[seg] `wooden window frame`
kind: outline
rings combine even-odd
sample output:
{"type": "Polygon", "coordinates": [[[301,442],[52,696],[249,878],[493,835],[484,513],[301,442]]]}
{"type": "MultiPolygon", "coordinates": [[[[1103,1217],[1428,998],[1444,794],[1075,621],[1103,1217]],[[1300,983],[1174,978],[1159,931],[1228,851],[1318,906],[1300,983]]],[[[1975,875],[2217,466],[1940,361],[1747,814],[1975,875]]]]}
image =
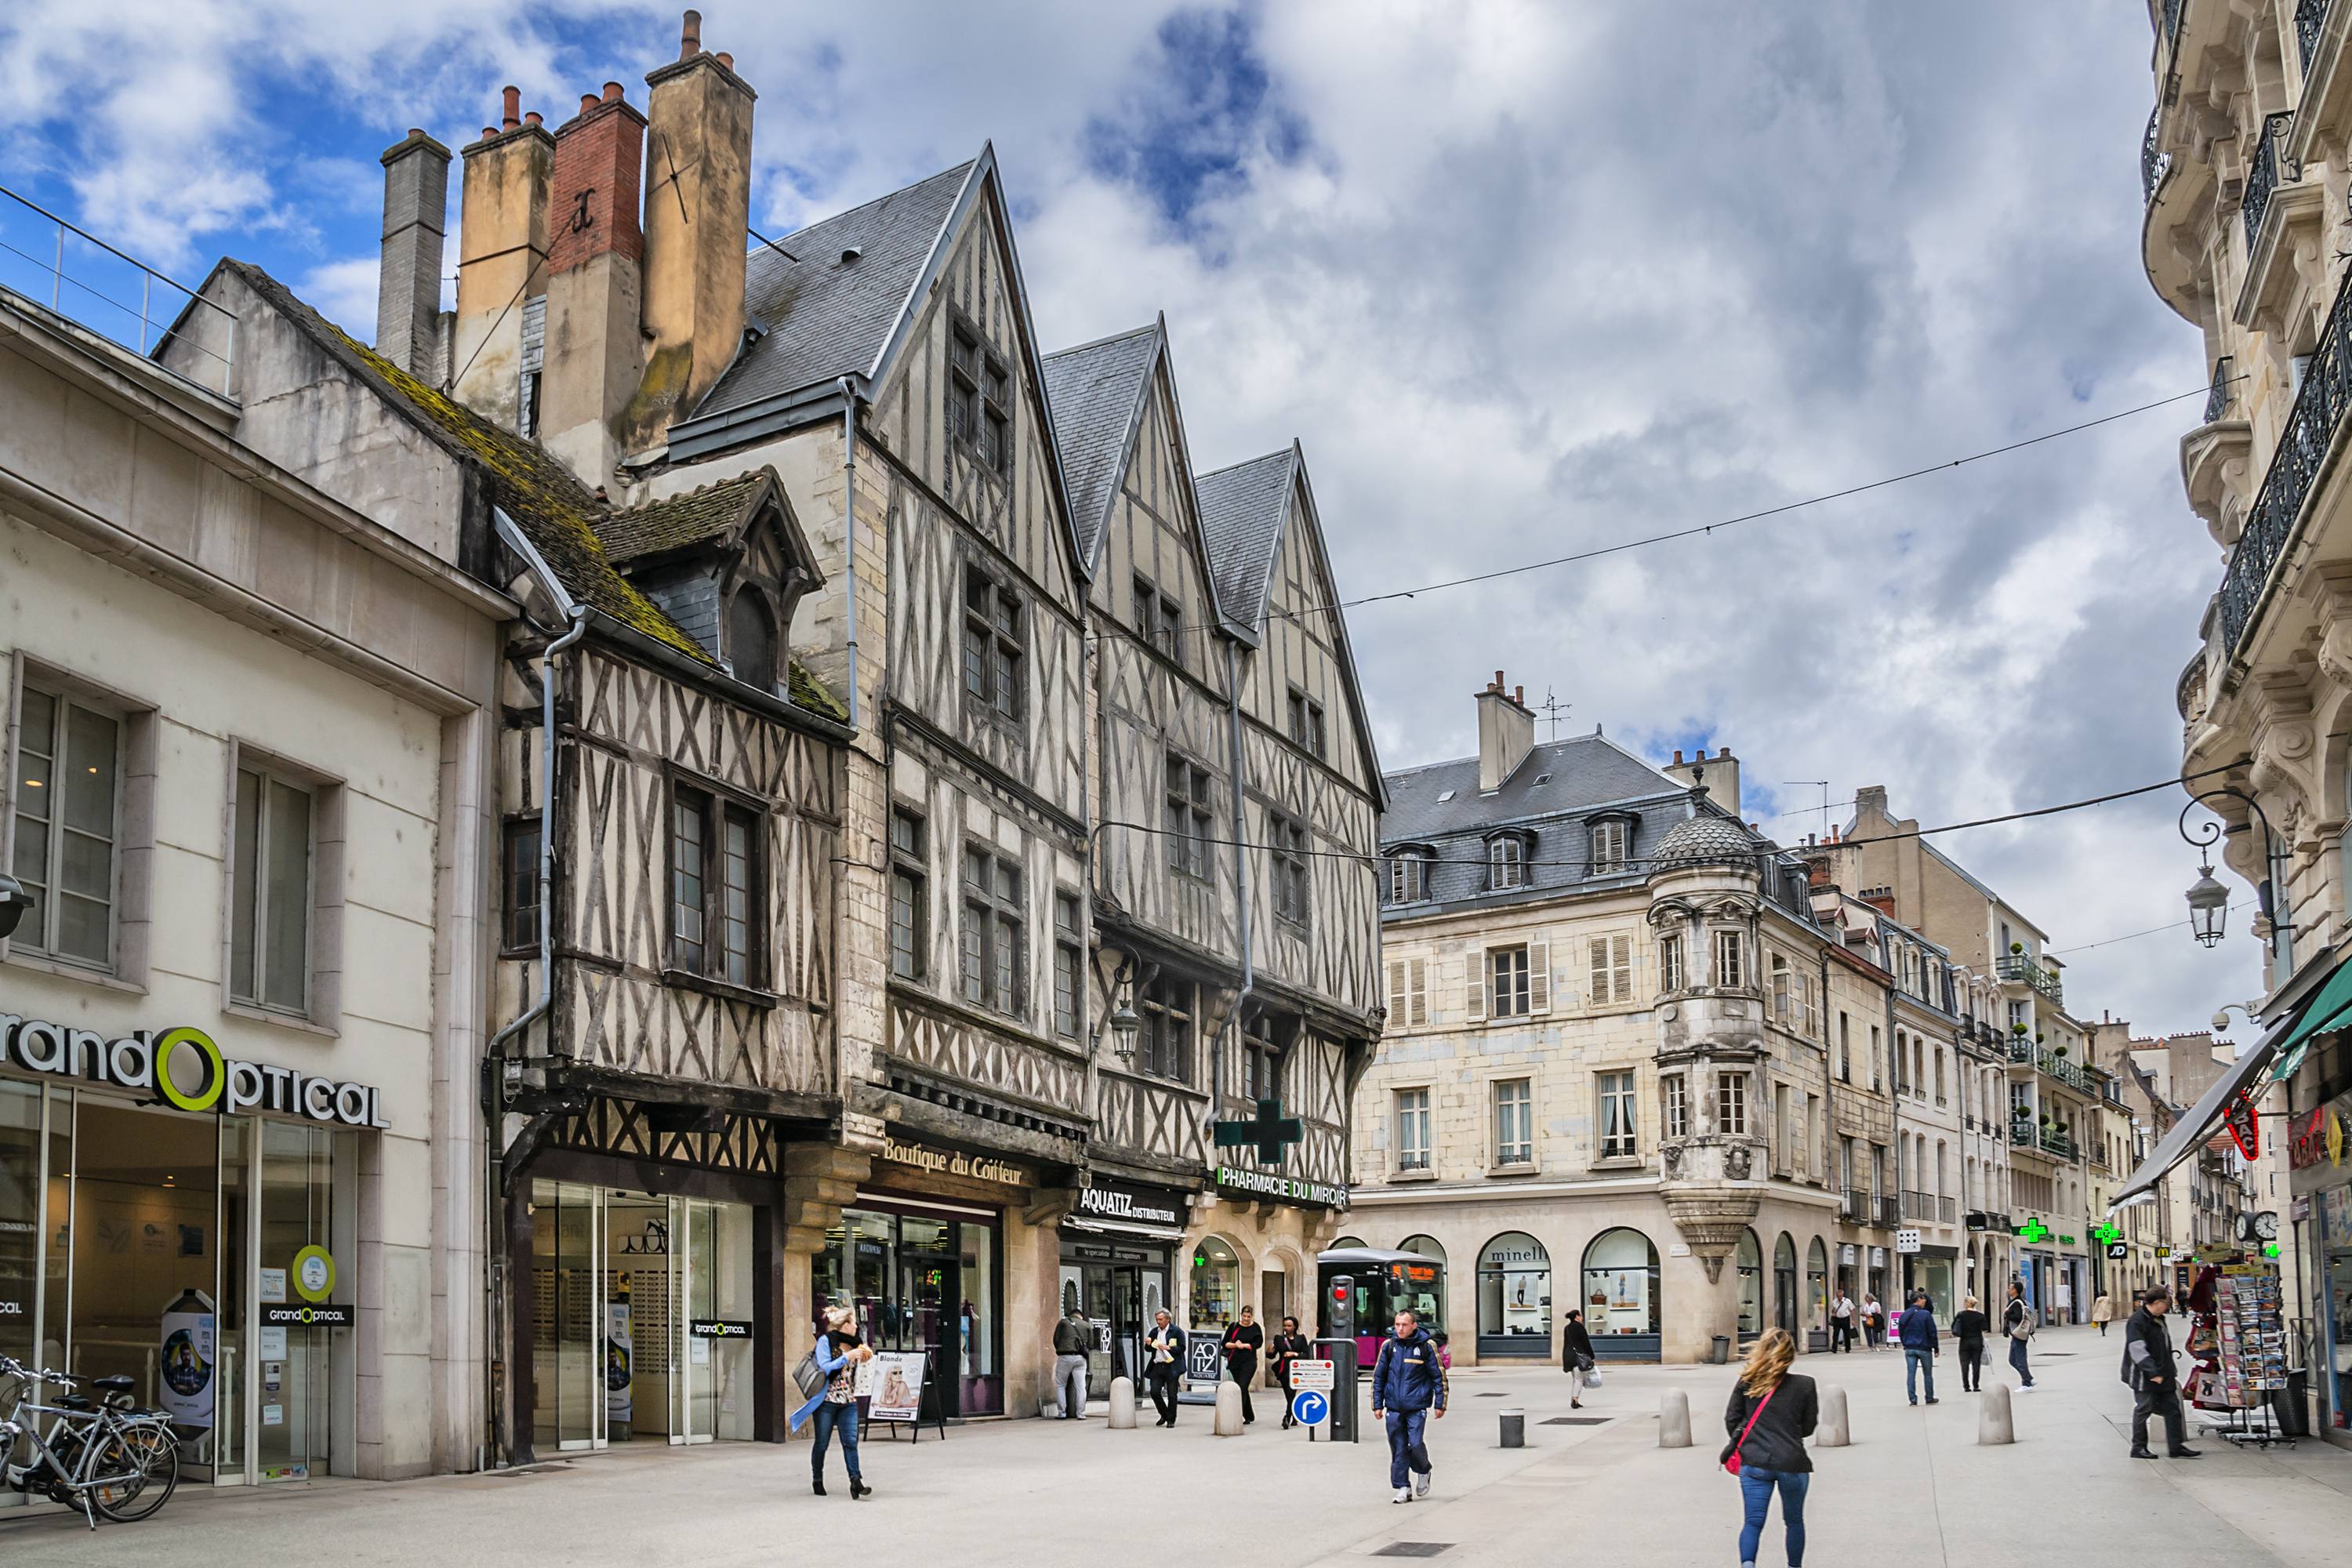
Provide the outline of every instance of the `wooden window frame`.
{"type": "Polygon", "coordinates": [[[1635,1159],[1639,1154],[1638,1076],[1631,1067],[1596,1073],[1594,1132],[1598,1158],[1604,1160],[1635,1159]],[[1612,1128],[1610,1115],[1612,1110],[1622,1117],[1622,1123],[1612,1128]]]}
{"type": "Polygon", "coordinates": [[[1398,1128],[1396,1169],[1400,1172],[1427,1172],[1433,1168],[1433,1156],[1430,1088],[1424,1086],[1394,1090],[1394,1104],[1398,1128]],[[1408,1131],[1417,1134],[1417,1138],[1407,1138],[1408,1131]]]}
{"type": "Polygon", "coordinates": [[[744,999],[769,1002],[767,934],[770,895],[770,814],[757,803],[702,776],[673,771],[669,776],[665,826],[665,980],[671,983],[719,990],[744,999]],[[699,877],[700,952],[689,958],[681,928],[680,810],[698,811],[704,833],[699,877]],[[732,952],[724,937],[730,921],[727,909],[728,830],[731,826],[744,828],[744,879],[740,975],[729,974],[727,962],[732,952]]]}
{"type": "Polygon", "coordinates": [[[1241,1036],[1240,1091],[1242,1100],[1253,1103],[1261,1099],[1279,1099],[1279,1077],[1284,1052],[1273,1035],[1271,1015],[1261,1013],[1244,1024],[1241,1036]]]}
{"type": "Polygon", "coordinates": [[[1311,879],[1308,869],[1312,837],[1305,823],[1270,806],[1266,811],[1268,857],[1276,920],[1305,929],[1311,924],[1311,879]]]}
{"type": "Polygon", "coordinates": [[[510,815],[503,823],[500,853],[501,881],[501,955],[536,955],[540,941],[540,870],[542,822],[538,813],[510,815]],[[528,900],[520,896],[518,882],[528,883],[528,900]]]}
{"type": "Polygon", "coordinates": [[[920,983],[928,978],[929,909],[929,902],[928,820],[921,812],[893,805],[890,814],[889,834],[890,921],[890,973],[894,978],[920,983]]]}
{"type": "Polygon", "coordinates": [[[1590,858],[1587,873],[1591,876],[1605,876],[1623,873],[1628,868],[1632,837],[1632,825],[1622,816],[1593,819],[1589,826],[1590,858]]]}
{"type": "Polygon", "coordinates": [[[966,1004],[1009,1017],[1025,1017],[1027,939],[1024,869],[1020,860],[982,841],[968,840],[964,845],[958,871],[962,910],[959,994],[966,1004]],[[989,874],[985,882],[973,879],[975,862],[986,865],[989,874]],[[1013,893],[1004,893],[1008,871],[1013,893]]]}
{"type": "Polygon", "coordinates": [[[1393,906],[1426,901],[1429,896],[1427,875],[1431,858],[1421,851],[1400,851],[1390,858],[1390,901],[1393,906]]]}
{"type": "Polygon", "coordinates": [[[1025,725],[1026,631],[1031,619],[1028,601],[998,574],[975,563],[966,563],[959,605],[961,640],[959,665],[966,710],[994,723],[1018,729],[1025,725]]]}
{"type": "Polygon", "coordinates": [[[227,992],[231,1002],[263,1012],[309,1018],[312,998],[313,944],[317,935],[318,844],[321,805],[319,790],[308,776],[281,771],[257,753],[240,754],[232,778],[229,871],[231,884],[227,992]],[[278,978],[273,973],[263,933],[273,914],[261,858],[276,847],[268,804],[274,788],[299,794],[305,801],[302,886],[299,896],[302,925],[299,1001],[268,1000],[268,993],[278,978]],[[241,994],[236,952],[242,919],[236,890],[247,853],[243,834],[243,780],[255,779],[261,798],[256,802],[252,930],[248,940],[253,976],[250,994],[241,994]]]}
{"type": "Polygon", "coordinates": [[[1742,1071],[1718,1073],[1717,1083],[1717,1133],[1723,1136],[1747,1136],[1748,1124],[1748,1074],[1742,1071]]]}
{"type": "Polygon", "coordinates": [[[1000,480],[1009,480],[1013,464],[1014,382],[1007,361],[998,353],[985,334],[959,311],[951,311],[949,326],[949,358],[944,419],[950,438],[967,448],[978,467],[1000,480]]]}
{"type": "Polygon", "coordinates": [[[1740,987],[1745,984],[1745,933],[1736,931],[1717,930],[1713,934],[1714,984],[1719,988],[1740,987]]]}
{"type": "Polygon", "coordinates": [[[1487,1010],[1489,1018],[1525,1017],[1532,1013],[1532,975],[1528,945],[1521,943],[1486,949],[1487,978],[1487,1010]]]}
{"type": "Polygon", "coordinates": [[[6,773],[8,795],[5,824],[10,854],[4,868],[47,891],[6,942],[10,955],[56,966],[64,973],[100,976],[118,975],[121,967],[126,893],[126,801],[133,711],[74,682],[21,668],[9,710],[6,773]],[[107,721],[113,731],[106,844],[108,865],[104,910],[106,952],[101,959],[58,949],[58,893],[68,829],[62,781],[72,758],[68,754],[72,711],[77,709],[107,721]],[[49,765],[46,798],[35,795],[24,763],[33,738],[23,721],[25,699],[36,694],[54,704],[50,734],[42,741],[49,765]],[[47,873],[37,884],[24,876],[26,836],[37,826],[47,873]],[[47,815],[36,820],[26,808],[41,806],[47,815]]]}
{"type": "Polygon", "coordinates": [[[1684,989],[1683,939],[1681,933],[1669,933],[1659,937],[1660,992],[1664,994],[1684,989]]]}
{"type": "Polygon", "coordinates": [[[1054,1031],[1058,1037],[1074,1041],[1079,1039],[1087,1008],[1087,990],[1082,907],[1079,894],[1057,888],[1054,894],[1054,1031]]]}
{"type": "Polygon", "coordinates": [[[1390,1005],[1387,1026],[1403,1028],[1426,1026],[1430,1021],[1427,1002],[1427,960],[1422,957],[1391,959],[1388,963],[1390,1005]]]}
{"type": "Polygon", "coordinates": [[[1634,1001],[1634,966],[1631,933],[1608,933],[1587,938],[1588,1007],[1624,1006],[1634,1001]]]}
{"type": "Polygon", "coordinates": [[[1661,1076],[1660,1082],[1663,1130],[1667,1138],[1687,1137],[1689,1131],[1687,1077],[1680,1072],[1661,1076]]]}
{"type": "Polygon", "coordinates": [[[1300,688],[1290,685],[1287,695],[1286,731],[1289,740],[1301,750],[1319,760],[1328,761],[1328,722],[1325,706],[1300,688]]]}
{"type": "Polygon", "coordinates": [[[1213,875],[1214,861],[1210,852],[1210,841],[1214,836],[1213,776],[1210,769],[1172,749],[1164,754],[1164,831],[1168,845],[1167,858],[1171,870],[1205,882],[1213,875]]]}
{"type": "Polygon", "coordinates": [[[1199,1015],[1198,990],[1193,982],[1179,974],[1162,973],[1137,989],[1136,1008],[1143,1020],[1136,1058],[1136,1070],[1150,1076],[1188,1085],[1192,1081],[1193,1055],[1199,1015]]]}
{"type": "Polygon", "coordinates": [[[1179,599],[1160,590],[1150,578],[1138,573],[1132,581],[1134,630],[1144,644],[1181,667],[1187,667],[1183,648],[1183,608],[1179,599]]]}
{"type": "Polygon", "coordinates": [[[1494,1128],[1494,1164],[1499,1168],[1527,1167],[1536,1163],[1531,1077],[1495,1080],[1490,1091],[1490,1109],[1494,1128]],[[1510,1138],[1513,1111],[1516,1115],[1521,1138],[1515,1142],[1510,1138]]]}
{"type": "Polygon", "coordinates": [[[1498,834],[1488,840],[1486,850],[1488,891],[1514,890],[1528,886],[1527,844],[1518,834],[1498,834]]]}

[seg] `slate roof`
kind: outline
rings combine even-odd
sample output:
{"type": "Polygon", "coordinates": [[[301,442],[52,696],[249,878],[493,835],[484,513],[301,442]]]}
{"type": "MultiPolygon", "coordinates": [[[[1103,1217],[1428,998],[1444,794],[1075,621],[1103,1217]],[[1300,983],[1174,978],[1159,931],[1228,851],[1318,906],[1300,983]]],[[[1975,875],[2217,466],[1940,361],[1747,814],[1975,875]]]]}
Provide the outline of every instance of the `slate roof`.
{"type": "Polygon", "coordinates": [[[699,487],[685,493],[601,517],[593,521],[593,530],[610,559],[619,563],[725,538],[740,521],[746,510],[775,478],[772,468],[764,467],[740,477],[699,487]]]}
{"type": "Polygon", "coordinates": [[[764,245],[751,249],[747,258],[745,314],[770,330],[749,345],[692,414],[697,420],[849,374],[873,372],[976,161],[971,161],[803,229],[778,242],[796,261],[764,245]],[[842,252],[854,246],[863,252],[856,261],[843,262],[842,252]]]}
{"type": "MultiPolygon", "coordinates": [[[[1490,799],[1478,793],[1479,763],[1475,757],[1424,765],[1388,774],[1391,802],[1381,826],[1384,842],[1431,840],[1450,835],[1479,832],[1491,826],[1549,815],[1580,816],[1604,805],[1688,793],[1686,787],[1597,732],[1538,744],[1490,799]]],[[[1672,823],[1655,824],[1661,833],[1672,823]]]]}
{"type": "Polygon", "coordinates": [[[1201,524],[1218,602],[1224,614],[1253,637],[1264,618],[1273,567],[1294,487],[1299,450],[1295,443],[1287,448],[1194,479],[1201,511],[1201,524]]]}
{"type": "Polygon", "coordinates": [[[1093,561],[1153,368],[1163,342],[1163,327],[1157,323],[1061,352],[1043,359],[1046,395],[1057,443],[1061,448],[1076,528],[1084,556],[1093,561]]]}
{"type": "Polygon", "coordinates": [[[1696,865],[1719,862],[1740,865],[1750,864],[1763,845],[1737,822],[1709,815],[1700,815],[1686,819],[1665,832],[1650,853],[1654,866],[1696,865]]]}

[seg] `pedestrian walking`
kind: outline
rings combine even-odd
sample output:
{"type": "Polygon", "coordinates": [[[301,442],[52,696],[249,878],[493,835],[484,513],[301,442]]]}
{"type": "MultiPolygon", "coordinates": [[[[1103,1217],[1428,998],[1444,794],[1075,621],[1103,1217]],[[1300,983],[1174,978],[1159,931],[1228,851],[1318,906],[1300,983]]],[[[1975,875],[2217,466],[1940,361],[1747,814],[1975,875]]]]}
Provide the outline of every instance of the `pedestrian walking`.
{"type": "Polygon", "coordinates": [[[1384,1422],[1390,1448],[1392,1502],[1401,1504],[1429,1494],[1433,1470],[1425,1442],[1425,1426],[1433,1412],[1439,1420],[1445,1414],[1449,1379],[1432,1335],[1421,1328],[1416,1313],[1407,1309],[1395,1314],[1392,1335],[1383,1342],[1375,1361],[1372,1380],[1372,1415],[1384,1422]]]}
{"type": "Polygon", "coordinates": [[[1155,1312],[1154,1324],[1145,1337],[1145,1382],[1158,1415],[1156,1426],[1173,1427],[1178,1411],[1178,1384],[1186,1358],[1186,1337],[1183,1331],[1173,1324],[1169,1311],[1162,1308],[1155,1312]]]}
{"type": "Polygon", "coordinates": [[[1906,1394],[1914,1406],[1919,1403],[1916,1381],[1924,1374],[1927,1404],[1938,1404],[1934,1384],[1934,1362],[1940,1356],[1940,1344],[1933,1312],[1925,1290],[1915,1291],[1901,1318],[1900,1340],[1905,1354],[1906,1394]]]}
{"type": "Polygon", "coordinates": [[[2169,1290],[2158,1285],[2145,1291],[2127,1323],[2122,1377],[2137,1394],[2133,1416],[2131,1458],[2154,1459],[2158,1457],[2147,1445],[2147,1425],[2151,1415],[2160,1415],[2166,1428],[2168,1458],[2201,1458],[2200,1452],[2186,1446],[2185,1414],[2179,1396],[2178,1370],[2165,1319],[2172,1302],[2169,1290]]]}
{"type": "Polygon", "coordinates": [[[1980,1391],[1981,1370],[1985,1355],[1985,1342],[1990,1327],[1990,1319],[1980,1310],[1978,1297],[1968,1296],[1963,1299],[1963,1310],[1953,1318],[1952,1331],[1957,1342],[1964,1392],[1980,1391]]]}
{"type": "Polygon", "coordinates": [[[854,1500],[872,1495],[875,1489],[863,1483],[858,1444],[858,1408],[854,1389],[856,1366],[872,1358],[872,1350],[862,1343],[854,1328],[854,1313],[846,1307],[833,1307],[824,1311],[825,1329],[814,1347],[819,1371],[826,1375],[824,1385],[790,1417],[789,1427],[795,1431],[814,1415],[812,1476],[814,1495],[826,1496],[824,1474],[825,1457],[832,1438],[837,1432],[854,1500]]]}
{"type": "Polygon", "coordinates": [[[1057,1321],[1051,1339],[1055,1356],[1053,1376],[1053,1389],[1060,1418],[1083,1420],[1087,1395],[1087,1353],[1093,1340],[1091,1329],[1074,1303],[1066,1316],[1057,1321]]]}
{"type": "Polygon", "coordinates": [[[1272,1373],[1282,1392],[1284,1405],[1282,1426],[1286,1431],[1297,1424],[1292,1412],[1293,1395],[1292,1374],[1297,1362],[1311,1357],[1311,1344],[1299,1331],[1298,1319],[1286,1315],[1268,1349],[1272,1373]]]}
{"type": "Polygon", "coordinates": [[[1591,1342],[1580,1309],[1572,1309],[1567,1313],[1563,1330],[1563,1368],[1571,1377],[1571,1408],[1580,1408],[1580,1395],[1587,1386],[1587,1378],[1595,1372],[1596,1361],[1591,1342]]]}
{"type": "Polygon", "coordinates": [[[1841,1287],[1831,1309],[1832,1352],[1853,1353],[1856,1305],[1841,1287]]]}
{"type": "Polygon", "coordinates": [[[2020,1392],[2031,1391],[2034,1385],[2028,1357],[2028,1342],[2034,1330],[2032,1314],[2024,1301],[2021,1283],[2013,1280],[2010,1288],[2010,1299],[2004,1310],[2003,1324],[2009,1342],[2008,1360],[2021,1377],[2020,1392]]]}
{"type": "Polygon", "coordinates": [[[1759,1339],[1743,1365],[1725,1414],[1729,1441],[1719,1460],[1738,1477],[1742,1493],[1743,1524],[1738,1542],[1741,1568],[1754,1568],[1773,1494],[1777,1489],[1781,1502],[1787,1560],[1791,1568],[1801,1568],[1805,1543],[1803,1510],[1813,1467],[1803,1440],[1813,1433],[1818,1420],[1818,1395],[1813,1379],[1789,1372],[1797,1350],[1794,1340],[1786,1331],[1774,1327],[1759,1339]]]}
{"type": "Polygon", "coordinates": [[[1254,1424],[1255,1415],[1250,1394],[1251,1384],[1257,1373],[1259,1353],[1264,1342],[1264,1330],[1254,1321],[1254,1310],[1246,1304],[1241,1308],[1239,1321],[1228,1326],[1222,1344],[1227,1370],[1240,1387],[1244,1425],[1254,1424]]]}
{"type": "Polygon", "coordinates": [[[1880,1338],[1884,1328],[1883,1308],[1873,1293],[1866,1291],[1861,1306],[1861,1310],[1866,1350],[1874,1354],[1879,1348],[1880,1338]]]}
{"type": "Polygon", "coordinates": [[[2091,1309],[2091,1320],[2097,1326],[2102,1337],[2105,1337],[2108,1323],[2116,1317],[2115,1304],[2110,1295],[2103,1290],[2095,1300],[2091,1309]]]}

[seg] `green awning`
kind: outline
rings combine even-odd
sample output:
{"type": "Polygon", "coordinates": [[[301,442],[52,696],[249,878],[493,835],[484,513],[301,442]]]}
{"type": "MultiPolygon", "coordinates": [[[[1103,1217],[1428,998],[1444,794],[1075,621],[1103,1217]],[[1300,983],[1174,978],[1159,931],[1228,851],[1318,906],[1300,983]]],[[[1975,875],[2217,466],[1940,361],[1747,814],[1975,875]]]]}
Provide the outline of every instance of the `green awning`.
{"type": "Polygon", "coordinates": [[[2352,1026],[2352,961],[2338,965],[2316,996],[2302,1009],[2300,1018],[2277,1047],[2277,1064],[2271,1074],[2273,1082],[2290,1079],[2302,1063],[2312,1037],[2319,1033],[2352,1026]]]}

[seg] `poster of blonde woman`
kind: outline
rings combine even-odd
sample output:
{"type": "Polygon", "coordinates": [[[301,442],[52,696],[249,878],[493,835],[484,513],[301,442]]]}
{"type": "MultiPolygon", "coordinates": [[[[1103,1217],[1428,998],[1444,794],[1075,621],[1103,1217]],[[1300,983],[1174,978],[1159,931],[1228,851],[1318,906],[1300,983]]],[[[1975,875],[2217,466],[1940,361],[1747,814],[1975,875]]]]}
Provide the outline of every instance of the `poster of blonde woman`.
{"type": "Polygon", "coordinates": [[[877,1352],[860,1366],[854,1390],[869,1400],[866,1420],[911,1422],[917,1420],[926,1358],[921,1352],[877,1352]]]}

